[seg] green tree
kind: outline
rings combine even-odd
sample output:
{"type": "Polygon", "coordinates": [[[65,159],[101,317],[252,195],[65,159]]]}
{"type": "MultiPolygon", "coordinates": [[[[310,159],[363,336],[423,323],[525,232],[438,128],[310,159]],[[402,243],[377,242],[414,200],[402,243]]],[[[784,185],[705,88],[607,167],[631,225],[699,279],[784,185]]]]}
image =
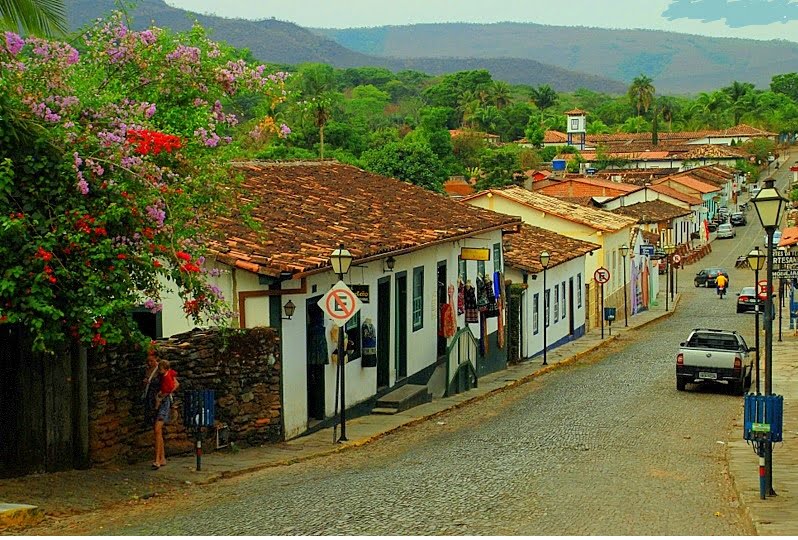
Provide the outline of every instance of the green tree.
{"type": "Polygon", "coordinates": [[[0,30],[17,31],[21,29],[25,33],[50,37],[64,34],[68,31],[63,0],[0,0],[0,30]]]}
{"type": "Polygon", "coordinates": [[[541,85],[536,88],[531,89],[531,100],[540,110],[545,110],[556,105],[559,98],[556,92],[548,85],[541,85]]]}
{"type": "Polygon", "coordinates": [[[650,127],[647,121],[643,117],[639,116],[635,116],[627,119],[624,124],[620,126],[620,131],[626,133],[641,133],[649,131],[650,127]]]}
{"type": "Polygon", "coordinates": [[[672,131],[672,125],[674,117],[678,114],[679,108],[679,104],[673,97],[667,96],[661,96],[657,101],[657,106],[663,120],[668,121],[668,131],[672,131]]]}
{"type": "Polygon", "coordinates": [[[363,154],[362,159],[365,169],[386,176],[399,179],[439,193],[443,192],[443,182],[447,177],[447,173],[442,163],[429,147],[422,143],[404,142],[389,143],[381,147],[370,150],[363,154]]]}
{"type": "Polygon", "coordinates": [[[701,92],[690,107],[690,111],[698,121],[698,125],[709,126],[713,128],[718,128],[722,126],[724,122],[724,115],[728,111],[730,103],[728,95],[722,91],[716,91],[712,92],[701,92]]]}
{"type": "Polygon", "coordinates": [[[786,95],[794,101],[798,102],[798,73],[792,72],[794,73],[787,73],[774,76],[771,81],[770,87],[773,92],[786,95]]]}
{"type": "Polygon", "coordinates": [[[390,102],[390,97],[388,93],[378,89],[373,85],[369,84],[367,85],[357,86],[352,89],[350,99],[344,101],[343,104],[344,111],[349,115],[353,123],[365,125],[368,129],[373,130],[385,124],[385,112],[386,108],[390,102]]]}
{"type": "Polygon", "coordinates": [[[300,102],[303,108],[310,112],[318,129],[320,146],[320,158],[324,160],[324,129],[331,116],[335,100],[334,93],[336,86],[335,72],[331,66],[318,63],[301,65],[296,76],[298,82],[300,102]]]}
{"type": "Polygon", "coordinates": [[[475,186],[476,190],[481,190],[509,185],[518,177],[523,174],[519,157],[520,149],[515,146],[509,145],[497,148],[488,148],[484,151],[480,161],[480,168],[483,174],[475,186]]]}
{"type": "Polygon", "coordinates": [[[739,125],[742,114],[747,110],[746,98],[748,94],[754,92],[755,86],[751,83],[742,83],[734,80],[731,85],[721,89],[728,97],[733,118],[734,125],[739,125]]]}
{"type": "Polygon", "coordinates": [[[647,112],[654,102],[655,90],[652,79],[642,74],[634,79],[628,90],[627,94],[632,105],[636,108],[638,117],[643,112],[647,112]]]}
{"type": "Polygon", "coordinates": [[[500,110],[504,108],[510,104],[512,100],[511,95],[512,93],[509,85],[503,81],[494,81],[490,87],[490,98],[492,103],[500,110]]]}

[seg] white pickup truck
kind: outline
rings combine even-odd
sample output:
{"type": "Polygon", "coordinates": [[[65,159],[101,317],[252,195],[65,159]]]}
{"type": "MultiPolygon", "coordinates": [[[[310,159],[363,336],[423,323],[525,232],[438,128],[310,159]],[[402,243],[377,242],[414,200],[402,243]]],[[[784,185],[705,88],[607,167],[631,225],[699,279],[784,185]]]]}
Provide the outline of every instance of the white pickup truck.
{"type": "Polygon", "coordinates": [[[741,335],[735,331],[698,328],[693,330],[687,340],[681,344],[676,359],[676,390],[684,391],[687,383],[704,382],[711,382],[731,385],[736,393],[743,394],[750,387],[752,376],[754,347],[749,348],[741,335]]]}

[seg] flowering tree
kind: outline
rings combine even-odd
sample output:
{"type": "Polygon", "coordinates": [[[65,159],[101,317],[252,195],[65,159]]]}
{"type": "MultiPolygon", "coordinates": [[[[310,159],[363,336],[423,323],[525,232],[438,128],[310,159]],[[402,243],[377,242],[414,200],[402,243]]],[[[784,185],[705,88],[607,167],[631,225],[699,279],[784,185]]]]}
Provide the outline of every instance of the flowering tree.
{"type": "Polygon", "coordinates": [[[135,33],[126,26],[120,13],[106,20],[100,20],[80,38],[79,51],[67,43],[34,38],[23,39],[13,33],[0,34],[0,323],[18,323],[31,330],[36,348],[46,351],[70,339],[94,346],[120,342],[131,334],[129,310],[138,304],[158,312],[163,279],[173,282],[184,302],[184,311],[198,322],[227,316],[219,290],[208,283],[203,255],[215,216],[230,208],[236,184],[224,163],[259,141],[291,132],[273,119],[274,108],[284,99],[284,73],[271,73],[240,58],[237,51],[208,40],[200,26],[180,35],[154,28],[135,33]],[[244,114],[235,108],[239,102],[249,104],[244,114]]]}

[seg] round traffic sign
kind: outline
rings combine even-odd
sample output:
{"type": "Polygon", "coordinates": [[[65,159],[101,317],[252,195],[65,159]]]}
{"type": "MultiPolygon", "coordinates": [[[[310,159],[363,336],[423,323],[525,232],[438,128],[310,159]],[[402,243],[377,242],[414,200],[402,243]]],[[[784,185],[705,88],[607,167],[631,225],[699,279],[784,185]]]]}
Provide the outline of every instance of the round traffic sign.
{"type": "Polygon", "coordinates": [[[347,322],[361,307],[361,303],[353,291],[340,280],[319,300],[318,305],[330,318],[335,324],[339,326],[347,322]]]}
{"type": "Polygon", "coordinates": [[[672,260],[674,264],[679,264],[681,260],[681,256],[679,254],[675,254],[672,256],[672,260]]]}
{"type": "MultiPolygon", "coordinates": [[[[767,280],[760,280],[757,284],[757,297],[762,300],[767,300],[767,293],[768,289],[767,284],[767,280]]],[[[772,294],[772,287],[771,292],[772,294]]]]}
{"type": "Polygon", "coordinates": [[[599,283],[603,284],[608,282],[610,278],[610,274],[609,270],[603,267],[599,267],[594,273],[594,279],[599,283]]]}

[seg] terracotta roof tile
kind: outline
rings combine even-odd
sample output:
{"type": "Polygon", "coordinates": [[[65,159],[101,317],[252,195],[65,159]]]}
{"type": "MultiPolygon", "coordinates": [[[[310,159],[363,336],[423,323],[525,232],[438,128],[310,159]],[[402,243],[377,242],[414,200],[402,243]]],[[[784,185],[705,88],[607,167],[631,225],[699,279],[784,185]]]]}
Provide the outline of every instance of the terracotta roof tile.
{"type": "Polygon", "coordinates": [[[505,235],[503,240],[505,261],[509,266],[532,273],[540,273],[543,269],[539,261],[539,254],[544,250],[550,252],[550,268],[584,255],[591,251],[599,249],[599,245],[574,239],[537,227],[527,224],[523,224],[519,233],[505,235]]]}
{"type": "Polygon", "coordinates": [[[652,245],[656,245],[660,242],[660,237],[658,232],[644,230],[640,230],[644,241],[648,244],[652,245]]]}
{"type": "Polygon", "coordinates": [[[703,202],[701,198],[691,195],[683,193],[675,189],[663,184],[652,184],[649,188],[657,192],[675,199],[686,203],[690,205],[701,205],[703,202]]]}
{"type": "Polygon", "coordinates": [[[709,184],[696,179],[686,174],[683,173],[672,176],[659,179],[652,183],[656,184],[654,185],[667,184],[672,181],[681,184],[701,193],[704,194],[716,192],[720,190],[718,186],[709,184]]]}
{"type": "Polygon", "coordinates": [[[686,160],[694,160],[710,158],[711,159],[725,158],[742,159],[748,158],[750,154],[744,150],[729,146],[723,145],[704,144],[695,146],[686,152],[679,154],[679,159],[686,160]]]}
{"type": "Polygon", "coordinates": [[[617,231],[634,224],[635,220],[598,209],[594,209],[563,201],[553,197],[534,192],[515,186],[500,190],[490,190],[472,195],[463,199],[465,201],[488,195],[503,197],[525,206],[557,216],[564,219],[589,226],[599,230],[611,232],[617,231]]]}
{"type": "Polygon", "coordinates": [[[611,210],[611,212],[635,218],[641,223],[657,223],[691,214],[690,210],[671,204],[661,200],[654,200],[621,207],[611,210]]]}
{"type": "Polygon", "coordinates": [[[357,260],[403,250],[411,251],[458,237],[520,224],[520,218],[496,213],[463,204],[411,184],[373,174],[354,167],[333,162],[290,162],[282,163],[249,162],[233,164],[242,173],[241,200],[252,204],[251,217],[261,228],[256,231],[242,223],[237,213],[219,220],[216,227],[223,237],[209,245],[219,261],[260,274],[276,276],[281,272],[306,273],[329,266],[329,255],[342,241],[357,260]]]}
{"type": "Polygon", "coordinates": [[[560,198],[565,197],[608,196],[615,196],[630,193],[641,189],[641,187],[623,183],[611,181],[601,178],[583,178],[569,178],[536,190],[537,192],[560,198]]]}
{"type": "Polygon", "coordinates": [[[588,113],[587,112],[577,108],[567,111],[565,111],[564,115],[585,115],[588,113]]]}
{"type": "Polygon", "coordinates": [[[558,131],[552,130],[546,130],[544,134],[544,138],[543,142],[548,144],[563,143],[567,143],[567,134],[558,131]]]}

